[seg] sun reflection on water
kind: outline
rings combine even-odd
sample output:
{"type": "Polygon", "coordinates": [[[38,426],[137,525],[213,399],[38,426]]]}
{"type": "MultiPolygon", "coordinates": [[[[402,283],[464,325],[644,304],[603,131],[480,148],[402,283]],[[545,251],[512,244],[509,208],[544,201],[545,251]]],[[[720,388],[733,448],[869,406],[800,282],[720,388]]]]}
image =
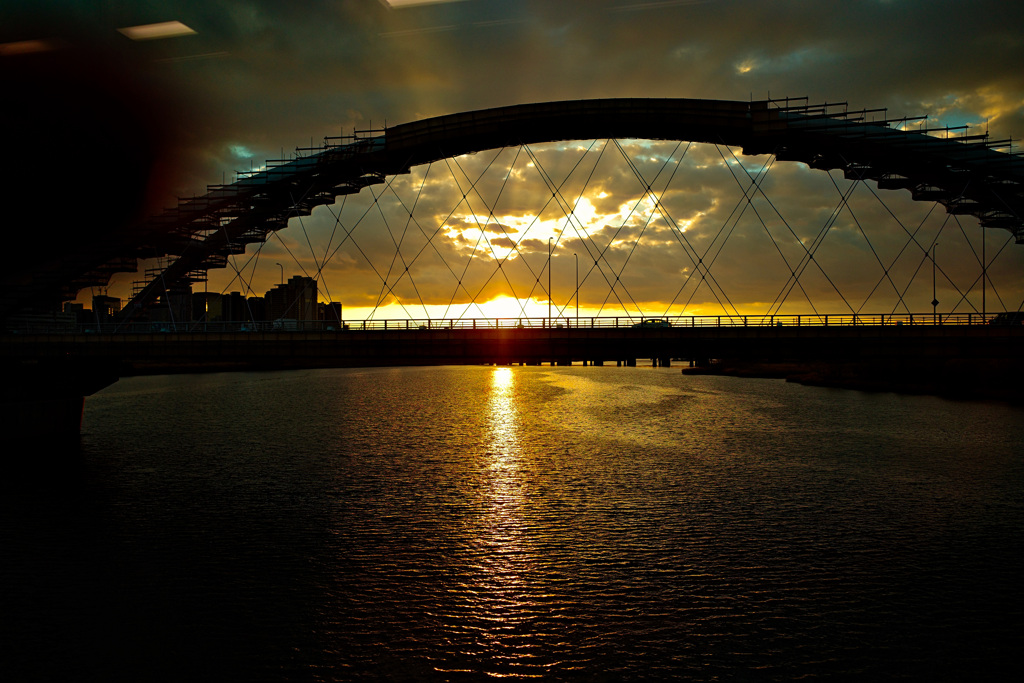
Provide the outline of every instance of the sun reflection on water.
{"type": "Polygon", "coordinates": [[[488,676],[520,678],[541,675],[545,669],[534,661],[533,649],[537,644],[533,626],[537,618],[536,589],[531,580],[532,567],[535,563],[528,536],[526,483],[521,418],[515,371],[507,367],[497,367],[491,374],[484,422],[487,445],[481,454],[479,515],[474,522],[471,558],[473,569],[470,580],[462,591],[465,608],[460,627],[472,640],[476,649],[475,665],[488,676]]]}
{"type": "Polygon", "coordinates": [[[519,413],[515,392],[515,374],[511,368],[499,367],[492,374],[487,416],[488,440],[486,468],[489,474],[486,488],[488,492],[485,505],[487,512],[487,545],[502,546],[503,551],[515,543],[515,537],[518,533],[520,508],[523,502],[519,413]]]}
{"type": "Polygon", "coordinates": [[[490,451],[494,454],[492,469],[515,468],[520,449],[519,436],[519,416],[514,393],[515,385],[515,375],[510,367],[497,367],[491,376],[491,389],[488,406],[488,424],[491,441],[490,451]]]}

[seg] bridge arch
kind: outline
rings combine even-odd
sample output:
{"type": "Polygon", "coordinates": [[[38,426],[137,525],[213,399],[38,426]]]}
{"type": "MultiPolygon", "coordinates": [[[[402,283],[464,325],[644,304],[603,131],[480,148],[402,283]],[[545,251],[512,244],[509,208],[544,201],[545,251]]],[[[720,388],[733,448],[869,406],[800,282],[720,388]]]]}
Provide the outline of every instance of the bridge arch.
{"type": "Polygon", "coordinates": [[[146,301],[171,284],[209,268],[223,266],[229,255],[241,253],[247,244],[266,241],[269,232],[284,228],[291,217],[309,215],[315,206],[327,204],[417,166],[465,154],[510,146],[567,140],[629,138],[702,142],[738,147],[746,155],[773,154],[778,160],[803,162],[813,169],[842,171],[848,179],[874,180],[881,189],[907,189],[915,200],[941,203],[950,214],[977,216],[982,226],[1010,231],[1019,243],[1024,242],[1024,159],[1002,150],[1008,142],[944,130],[909,129],[907,119],[887,119],[883,111],[852,111],[840,104],[810,105],[804,100],[754,102],[682,99],[605,99],[527,104],[439,116],[344,138],[328,138],[322,147],[307,149],[296,159],[269,161],[265,169],[242,175],[233,183],[209,186],[205,195],[180,201],[178,205],[111,242],[108,259],[66,285],[65,299],[75,288],[129,268],[139,257],[176,256],[166,271],[144,288],[127,308],[128,315],[144,309],[146,301]]]}

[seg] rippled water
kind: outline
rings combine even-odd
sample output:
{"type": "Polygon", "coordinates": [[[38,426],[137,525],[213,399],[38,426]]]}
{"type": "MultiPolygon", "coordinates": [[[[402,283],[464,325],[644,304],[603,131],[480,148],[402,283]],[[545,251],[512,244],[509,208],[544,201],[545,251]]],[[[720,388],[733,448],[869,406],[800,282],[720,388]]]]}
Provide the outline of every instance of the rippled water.
{"type": "Polygon", "coordinates": [[[631,368],[459,367],[249,373],[125,379],[88,400],[79,463],[50,478],[5,487],[0,523],[3,636],[7,668],[20,680],[477,680],[500,677],[564,680],[743,680],[850,679],[964,680],[1016,666],[1023,642],[1024,410],[1003,405],[805,387],[772,380],[682,376],[677,369],[631,368]]]}

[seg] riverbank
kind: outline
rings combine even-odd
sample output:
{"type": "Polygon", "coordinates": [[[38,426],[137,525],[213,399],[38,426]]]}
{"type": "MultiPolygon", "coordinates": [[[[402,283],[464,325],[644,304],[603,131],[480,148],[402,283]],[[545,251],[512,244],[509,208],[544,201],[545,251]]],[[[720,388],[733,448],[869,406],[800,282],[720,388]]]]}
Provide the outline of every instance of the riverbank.
{"type": "Polygon", "coordinates": [[[870,391],[935,395],[949,398],[1004,401],[1019,404],[1024,402],[1021,388],[1024,383],[1024,367],[999,360],[972,361],[957,359],[935,360],[923,359],[917,362],[894,364],[854,362],[841,363],[809,362],[745,362],[729,361],[715,362],[708,366],[684,368],[681,373],[694,375],[709,374],[743,377],[776,378],[807,385],[870,391]]]}

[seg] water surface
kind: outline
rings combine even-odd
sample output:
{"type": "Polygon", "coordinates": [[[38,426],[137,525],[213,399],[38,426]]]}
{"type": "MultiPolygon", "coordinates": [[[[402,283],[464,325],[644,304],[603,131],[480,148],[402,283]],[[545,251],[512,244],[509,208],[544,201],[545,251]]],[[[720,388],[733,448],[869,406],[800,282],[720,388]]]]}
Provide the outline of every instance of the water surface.
{"type": "Polygon", "coordinates": [[[998,672],[1016,663],[1024,638],[1020,568],[1024,559],[1024,410],[1006,405],[806,387],[773,380],[683,376],[672,368],[454,367],[302,371],[129,378],[88,399],[78,464],[50,478],[7,487],[0,516],[5,656],[17,678],[29,680],[467,680],[538,677],[554,680],[794,680],[955,680],[998,672]]]}

